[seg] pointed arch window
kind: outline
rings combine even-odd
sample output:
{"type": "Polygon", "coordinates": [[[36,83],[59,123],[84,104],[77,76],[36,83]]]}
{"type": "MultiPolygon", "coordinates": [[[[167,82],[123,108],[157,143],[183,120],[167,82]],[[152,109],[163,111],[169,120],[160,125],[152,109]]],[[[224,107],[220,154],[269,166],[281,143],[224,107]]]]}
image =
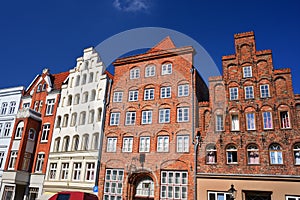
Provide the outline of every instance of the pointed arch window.
{"type": "Polygon", "coordinates": [[[248,164],[250,165],[255,164],[259,164],[259,150],[257,146],[258,145],[252,144],[247,147],[247,148],[248,164]]]}

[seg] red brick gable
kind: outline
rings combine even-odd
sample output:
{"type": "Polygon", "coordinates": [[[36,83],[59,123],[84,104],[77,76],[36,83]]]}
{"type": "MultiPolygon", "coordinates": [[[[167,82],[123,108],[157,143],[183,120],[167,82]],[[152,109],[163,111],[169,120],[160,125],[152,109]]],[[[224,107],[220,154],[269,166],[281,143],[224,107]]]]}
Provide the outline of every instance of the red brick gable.
{"type": "Polygon", "coordinates": [[[173,42],[171,38],[168,36],[165,38],[160,42],[148,51],[146,52],[149,53],[150,53],[158,51],[171,49],[176,48],[176,47],[173,42]]]}

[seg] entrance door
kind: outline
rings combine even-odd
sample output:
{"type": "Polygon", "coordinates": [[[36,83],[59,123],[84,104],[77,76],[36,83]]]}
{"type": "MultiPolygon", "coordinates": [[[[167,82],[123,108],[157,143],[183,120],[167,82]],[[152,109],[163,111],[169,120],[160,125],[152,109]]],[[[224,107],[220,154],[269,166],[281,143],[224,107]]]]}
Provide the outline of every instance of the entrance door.
{"type": "Polygon", "coordinates": [[[135,193],[134,200],[153,200],[154,198],[154,185],[153,181],[150,177],[146,177],[142,179],[136,184],[136,189],[135,193]]]}

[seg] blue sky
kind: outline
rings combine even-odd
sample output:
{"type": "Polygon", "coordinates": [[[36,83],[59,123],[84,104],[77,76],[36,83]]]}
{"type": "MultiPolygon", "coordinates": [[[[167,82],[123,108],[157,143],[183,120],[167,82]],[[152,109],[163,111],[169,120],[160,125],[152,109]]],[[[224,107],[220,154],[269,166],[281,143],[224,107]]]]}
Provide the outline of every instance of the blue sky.
{"type": "Polygon", "coordinates": [[[25,1],[18,0],[14,1],[2,1],[0,8],[0,49],[1,69],[0,88],[3,88],[22,85],[27,87],[37,74],[41,73],[43,68],[49,68],[52,73],[57,73],[71,69],[75,66],[76,58],[81,56],[84,48],[97,45],[109,37],[126,30],[142,27],[162,27],[178,31],[187,35],[194,39],[205,48],[221,70],[221,56],[234,53],[233,34],[241,32],[254,30],[256,39],[256,46],[258,50],[269,49],[273,50],[273,61],[275,69],[288,67],[292,69],[294,91],[300,94],[300,66],[298,58],[300,54],[299,48],[300,44],[300,3],[296,0],[277,1],[269,0],[260,1],[256,0],[249,1],[227,0],[210,1],[204,0],[88,0],[43,0],[31,0],[25,1]]]}

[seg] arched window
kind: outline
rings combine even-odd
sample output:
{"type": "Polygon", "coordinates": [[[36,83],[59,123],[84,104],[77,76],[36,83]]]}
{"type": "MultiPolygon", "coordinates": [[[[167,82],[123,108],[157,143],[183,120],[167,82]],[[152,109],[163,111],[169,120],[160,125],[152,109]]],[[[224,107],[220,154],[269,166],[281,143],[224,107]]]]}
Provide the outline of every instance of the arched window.
{"type": "Polygon", "coordinates": [[[237,148],[233,145],[229,145],[226,149],[227,160],[227,164],[237,164],[237,148]]]}
{"type": "Polygon", "coordinates": [[[86,103],[88,100],[88,92],[84,92],[82,98],[82,103],[86,103]]]}
{"type": "MultiPolygon", "coordinates": [[[[144,179],[139,182],[136,188],[136,195],[134,196],[139,197],[152,197],[153,199],[154,195],[154,185],[153,180],[148,177],[144,179]]],[[[179,186],[178,189],[180,189],[179,186]]],[[[175,192],[176,194],[176,191],[175,192]]]]}
{"type": "Polygon", "coordinates": [[[22,136],[24,126],[24,122],[22,121],[18,123],[15,135],[15,139],[20,139],[22,136]]]}
{"type": "Polygon", "coordinates": [[[77,151],[79,146],[79,136],[77,135],[73,137],[73,142],[72,149],[73,151],[77,151]]]}
{"type": "Polygon", "coordinates": [[[66,127],[67,127],[69,118],[69,115],[67,114],[65,114],[63,120],[63,125],[61,126],[66,127]]]}
{"type": "Polygon", "coordinates": [[[76,94],[74,98],[74,105],[75,105],[79,104],[80,100],[80,94],[76,94]]]}
{"type": "Polygon", "coordinates": [[[247,149],[248,164],[259,164],[259,150],[257,146],[258,145],[252,144],[248,146],[247,149]]]}
{"type": "Polygon", "coordinates": [[[78,75],[77,74],[76,79],[75,86],[79,86],[80,80],[80,76],[78,75]]]}
{"type": "Polygon", "coordinates": [[[53,151],[56,152],[58,152],[60,147],[60,137],[59,137],[57,138],[56,138],[54,143],[54,147],[53,151]]]}
{"type": "Polygon", "coordinates": [[[71,119],[71,123],[70,126],[75,126],[76,125],[77,117],[77,113],[72,113],[71,119]]]}
{"type": "Polygon", "coordinates": [[[16,102],[15,101],[12,101],[11,103],[10,101],[9,114],[14,114],[16,106],[16,102]]]}
{"type": "Polygon", "coordinates": [[[89,135],[88,134],[84,134],[86,135],[83,135],[82,142],[82,150],[86,150],[84,151],[88,150],[89,139],[89,135]]]}
{"type": "Polygon", "coordinates": [[[272,144],[269,149],[270,157],[270,163],[273,164],[283,164],[282,149],[280,145],[278,144],[272,144]]]}
{"type": "Polygon", "coordinates": [[[148,65],[145,69],[145,77],[150,77],[155,76],[155,70],[156,66],[154,65],[148,65]]]}
{"type": "Polygon", "coordinates": [[[43,91],[42,90],[42,84],[39,84],[37,88],[37,92],[43,91]]]}
{"type": "Polygon", "coordinates": [[[36,131],[34,129],[30,129],[28,135],[28,139],[33,140],[35,139],[35,135],[36,131]]]}
{"type": "Polygon", "coordinates": [[[100,121],[101,119],[102,112],[102,108],[100,108],[102,107],[98,108],[97,121],[100,121]]]}
{"type": "Polygon", "coordinates": [[[217,155],[216,146],[212,144],[208,145],[207,144],[206,151],[206,163],[209,164],[215,164],[217,161],[217,155]]]}
{"type": "Polygon", "coordinates": [[[92,90],[91,93],[90,97],[90,101],[94,101],[96,96],[96,90],[92,90]]]}
{"type": "Polygon", "coordinates": [[[73,87],[74,79],[74,77],[72,77],[70,81],[69,86],[71,89],[73,87]]]}
{"type": "Polygon", "coordinates": [[[131,69],[130,72],[130,79],[138,79],[140,76],[140,69],[136,67],[136,68],[131,69]]]}
{"type": "Polygon", "coordinates": [[[86,120],[86,112],[84,111],[80,113],[80,125],[84,125],[86,120]]]}
{"type": "Polygon", "coordinates": [[[296,143],[293,148],[294,159],[295,165],[300,165],[300,143],[296,143]]]}
{"type": "Polygon", "coordinates": [[[82,79],[82,84],[81,82],[82,85],[86,84],[87,74],[83,74],[82,79]]]}
{"type": "Polygon", "coordinates": [[[88,123],[93,123],[94,122],[94,118],[95,112],[94,110],[90,110],[89,112],[89,116],[88,123]]]}
{"type": "Polygon", "coordinates": [[[93,82],[94,74],[93,72],[90,72],[89,77],[89,82],[88,80],[89,83],[93,82]]]}
{"type": "Polygon", "coordinates": [[[93,140],[92,141],[93,143],[92,146],[93,144],[92,149],[97,150],[99,145],[99,133],[94,133],[93,136],[93,140]]]}
{"type": "Polygon", "coordinates": [[[67,106],[73,105],[72,104],[72,95],[69,95],[68,98],[67,106]]]}
{"type": "Polygon", "coordinates": [[[61,116],[57,116],[56,123],[56,128],[60,128],[61,126],[61,116]]]}
{"type": "Polygon", "coordinates": [[[65,136],[63,140],[63,151],[68,151],[69,148],[70,138],[69,136],[65,136]]]}

